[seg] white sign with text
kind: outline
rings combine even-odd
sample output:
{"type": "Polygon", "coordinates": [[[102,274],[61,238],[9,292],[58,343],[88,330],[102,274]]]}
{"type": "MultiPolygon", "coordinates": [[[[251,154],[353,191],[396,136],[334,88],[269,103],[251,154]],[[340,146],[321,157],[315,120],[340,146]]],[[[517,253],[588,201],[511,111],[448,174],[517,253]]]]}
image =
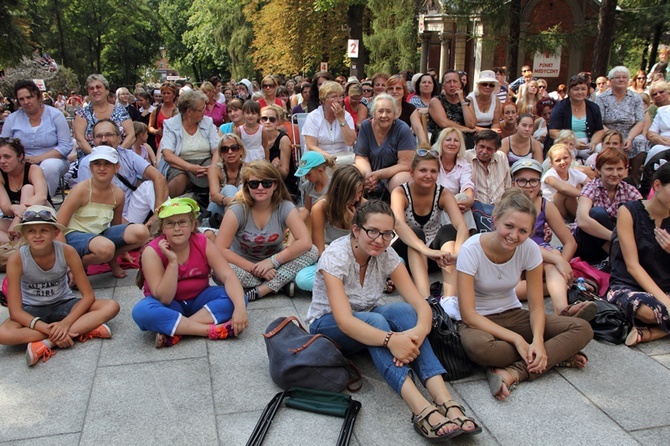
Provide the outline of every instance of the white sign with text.
{"type": "Polygon", "coordinates": [[[559,48],[555,54],[535,52],[533,67],[533,75],[537,77],[551,78],[552,77],[558,77],[560,72],[561,54],[561,48],[559,48]]]}

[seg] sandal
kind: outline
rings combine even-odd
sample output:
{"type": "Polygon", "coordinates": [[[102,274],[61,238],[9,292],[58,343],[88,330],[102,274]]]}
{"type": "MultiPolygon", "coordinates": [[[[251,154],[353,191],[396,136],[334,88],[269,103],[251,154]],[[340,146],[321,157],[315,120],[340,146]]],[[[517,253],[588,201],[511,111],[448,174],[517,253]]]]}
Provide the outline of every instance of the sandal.
{"type": "Polygon", "coordinates": [[[386,281],[384,291],[384,293],[389,294],[393,293],[394,292],[396,287],[395,286],[394,282],[389,278],[386,281]]]}
{"type": "Polygon", "coordinates": [[[625,346],[632,347],[644,341],[644,333],[649,330],[645,328],[638,328],[633,326],[627,336],[625,342],[625,346]]]}
{"type": "MultiPolygon", "coordinates": [[[[492,396],[496,397],[503,391],[503,387],[507,385],[508,392],[512,392],[516,387],[518,383],[518,379],[508,386],[504,381],[502,377],[494,372],[492,368],[488,368],[486,374],[487,379],[492,396]]],[[[507,372],[511,374],[511,372],[507,372]]]]}
{"type": "Polygon", "coordinates": [[[561,311],[560,316],[574,317],[582,319],[588,322],[592,320],[595,316],[597,311],[597,306],[595,302],[587,301],[581,301],[567,306],[561,311]]]}
{"type": "Polygon", "coordinates": [[[474,435],[478,434],[482,432],[482,427],[479,425],[470,417],[465,416],[465,408],[452,399],[446,402],[441,404],[435,404],[436,407],[440,413],[440,414],[459,425],[462,431],[462,435],[474,435]],[[450,409],[457,408],[463,413],[463,416],[453,418],[449,418],[447,414],[450,409]],[[463,425],[468,422],[470,422],[474,425],[474,429],[468,430],[463,429],[463,425]]]}
{"type": "Polygon", "coordinates": [[[578,366],[576,360],[578,356],[583,356],[587,363],[588,361],[588,357],[584,352],[580,351],[571,357],[558,363],[555,367],[578,368],[584,368],[578,366]]]}
{"type": "Polygon", "coordinates": [[[422,437],[431,442],[440,442],[444,440],[450,439],[462,434],[463,432],[460,427],[450,432],[440,435],[437,432],[447,425],[452,424],[458,426],[454,421],[447,419],[446,421],[436,425],[430,424],[429,417],[435,413],[440,413],[438,408],[433,405],[429,405],[417,415],[412,415],[411,421],[413,424],[415,429],[422,437]]]}

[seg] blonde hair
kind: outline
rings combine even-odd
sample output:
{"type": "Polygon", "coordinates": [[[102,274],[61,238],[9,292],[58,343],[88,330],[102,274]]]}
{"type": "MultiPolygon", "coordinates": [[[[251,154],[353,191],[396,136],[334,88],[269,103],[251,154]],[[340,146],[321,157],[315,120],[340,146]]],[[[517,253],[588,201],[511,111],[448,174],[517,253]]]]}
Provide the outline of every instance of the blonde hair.
{"type": "Polygon", "coordinates": [[[218,147],[219,155],[221,159],[222,166],[224,162],[223,159],[223,154],[221,150],[222,145],[225,140],[234,140],[236,144],[242,146],[241,153],[241,163],[243,163],[246,156],[246,149],[243,143],[241,137],[234,133],[224,133],[221,138],[218,147]]]}
{"type": "Polygon", "coordinates": [[[537,217],[537,210],[530,197],[521,189],[517,187],[513,187],[505,192],[500,200],[496,203],[493,211],[493,215],[496,220],[500,219],[508,212],[518,212],[527,214],[531,216],[533,220],[531,227],[534,228],[537,217]]]}
{"type": "Polygon", "coordinates": [[[319,93],[319,99],[321,102],[325,102],[327,98],[330,94],[335,93],[339,95],[343,95],[344,90],[342,86],[338,83],[334,81],[327,81],[322,84],[318,91],[319,93]]]}
{"type": "Polygon", "coordinates": [[[242,169],[242,189],[233,197],[233,203],[239,203],[250,209],[255,205],[255,200],[251,195],[249,189],[249,180],[252,175],[262,179],[269,179],[275,181],[277,187],[273,193],[271,200],[272,209],[276,209],[283,201],[290,201],[291,198],[289,193],[278,169],[267,160],[262,159],[256,160],[244,165],[242,169]]]}
{"type": "Polygon", "coordinates": [[[440,133],[436,142],[432,147],[432,149],[438,152],[441,157],[442,153],[442,145],[445,138],[451,133],[455,133],[457,136],[461,144],[461,146],[457,155],[457,158],[463,158],[465,154],[466,148],[464,139],[463,134],[460,130],[452,127],[448,127],[443,129],[440,133]]]}
{"type": "Polygon", "coordinates": [[[572,130],[565,129],[560,131],[554,141],[555,144],[562,143],[565,141],[571,140],[575,143],[577,139],[576,136],[572,130]]]}
{"type": "Polygon", "coordinates": [[[555,144],[548,150],[547,154],[547,157],[552,163],[554,160],[553,156],[558,152],[562,150],[564,150],[567,152],[571,159],[573,158],[573,154],[572,153],[567,145],[568,144],[558,143],[559,144],[555,144]]]}

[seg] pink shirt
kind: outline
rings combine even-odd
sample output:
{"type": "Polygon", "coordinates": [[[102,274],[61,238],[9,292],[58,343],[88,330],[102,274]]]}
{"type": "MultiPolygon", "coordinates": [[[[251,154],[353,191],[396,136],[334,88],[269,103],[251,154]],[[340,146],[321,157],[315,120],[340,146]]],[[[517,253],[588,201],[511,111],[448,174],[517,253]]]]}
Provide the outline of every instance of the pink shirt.
{"type": "Polygon", "coordinates": [[[211,111],[208,104],[205,109],[204,115],[212,118],[214,125],[218,128],[224,122],[226,114],[227,109],[225,104],[221,104],[216,101],[211,111]]]}
{"type": "MultiPolygon", "coordinates": [[[[199,233],[193,233],[190,238],[189,243],[190,253],[187,261],[183,264],[179,264],[178,269],[178,278],[177,289],[174,300],[181,301],[186,301],[196,298],[203,290],[209,286],[210,267],[207,262],[206,252],[207,240],[206,235],[199,233]]],[[[161,259],[164,267],[166,267],[168,263],[167,259],[159,248],[158,243],[166,237],[162,234],[150,242],[147,246],[153,248],[161,259]]],[[[145,279],[144,286],[144,295],[149,296],[152,294],[145,279]]]]}

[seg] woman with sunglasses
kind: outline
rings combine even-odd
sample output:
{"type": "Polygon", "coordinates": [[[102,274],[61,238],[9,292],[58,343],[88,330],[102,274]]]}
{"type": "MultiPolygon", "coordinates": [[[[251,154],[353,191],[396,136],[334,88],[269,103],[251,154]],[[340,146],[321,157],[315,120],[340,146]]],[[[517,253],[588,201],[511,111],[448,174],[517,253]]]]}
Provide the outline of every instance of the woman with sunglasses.
{"type": "Polygon", "coordinates": [[[179,342],[183,335],[206,337],[213,340],[231,338],[239,335],[248,325],[244,292],[237,277],[213,242],[197,230],[197,216],[200,206],[190,198],[169,199],[158,207],[156,213],[158,217],[154,224],[158,235],[142,250],[140,271],[136,283],[143,291],[145,297],[136,304],[132,311],[132,317],[141,330],[156,333],[155,344],[156,348],[170,347],[179,342]],[[212,271],[220,284],[225,286],[210,286],[209,279],[212,271]]]}
{"type": "Polygon", "coordinates": [[[283,180],[293,200],[296,202],[300,194],[298,187],[298,178],[294,175],[296,168],[295,163],[293,159],[291,141],[281,124],[281,117],[284,112],[278,105],[273,104],[262,108],[260,119],[269,149],[269,160],[280,172],[283,180]]]}
{"type": "Polygon", "coordinates": [[[470,236],[458,204],[451,191],[436,183],[440,170],[440,153],[432,149],[421,148],[416,150],[412,161],[410,173],[412,179],[392,191],[391,204],[395,217],[395,227],[400,238],[394,242],[393,247],[404,260],[409,269],[418,290],[425,296],[430,295],[430,285],[428,273],[442,271],[444,296],[457,296],[456,275],[453,271],[453,264],[461,245],[470,236]],[[442,215],[446,213],[451,224],[443,224],[442,215]]]}
{"type": "Polygon", "coordinates": [[[20,223],[26,209],[33,205],[46,205],[48,198],[47,185],[43,170],[38,166],[25,161],[24,147],[19,139],[0,137],[0,208],[3,216],[0,220],[0,243],[4,243],[12,239],[20,238],[20,233],[13,230],[14,226],[20,223]]]}
{"type": "Polygon", "coordinates": [[[664,81],[657,81],[652,83],[650,90],[650,95],[654,103],[650,106],[645,114],[645,129],[644,133],[649,141],[651,146],[645,158],[645,165],[658,153],[670,148],[670,107],[666,107],[670,102],[670,86],[664,81]]]}
{"type": "Polygon", "coordinates": [[[294,287],[292,283],[298,271],[316,262],[319,252],[313,245],[307,229],[293,203],[277,168],[265,160],[254,160],[242,168],[242,190],[236,196],[224,215],[216,241],[216,245],[231,265],[246,290],[247,301],[253,301],[272,293],[278,293],[285,285],[289,285],[286,293],[292,296],[294,287]],[[288,246],[284,246],[284,236],[288,228],[295,240],[288,246]]]}
{"type": "Polygon", "coordinates": [[[639,70],[634,76],[630,83],[629,90],[630,90],[636,93],[641,94],[646,92],[647,84],[647,73],[643,70],[639,70]]]}
{"type": "Polygon", "coordinates": [[[277,97],[278,83],[276,79],[273,75],[267,75],[262,79],[261,84],[262,89],[263,97],[258,100],[260,106],[263,108],[274,103],[284,109],[286,109],[286,103],[281,99],[277,97]]]}
{"type": "Polygon", "coordinates": [[[388,204],[378,200],[371,200],[356,208],[350,233],[333,241],[323,253],[317,267],[312,299],[306,318],[311,334],[324,334],[338,344],[346,356],[368,349],[376,368],[393,390],[400,395],[412,411],[412,422],[417,433],[429,441],[441,441],[461,435],[475,435],[483,430],[473,419],[465,416],[461,405],[455,402],[446,387],[442,375],[447,373],[438,361],[426,337],[431,328],[431,311],[422,293],[417,289],[397,254],[389,245],[394,236],[394,214],[388,204]],[[381,301],[386,280],[390,275],[404,301],[386,304],[381,301]],[[432,402],[423,397],[413,379],[416,375],[427,390],[432,402]]]}
{"type": "Polygon", "coordinates": [[[476,118],[476,131],[484,129],[492,129],[496,131],[500,131],[501,106],[496,94],[500,87],[499,83],[493,71],[486,70],[481,72],[475,84],[473,92],[467,97],[470,101],[468,106],[476,118]]]}
{"type": "Polygon", "coordinates": [[[233,133],[227,133],[222,136],[218,151],[218,162],[210,164],[208,171],[208,178],[210,194],[210,203],[207,210],[213,214],[223,215],[225,210],[241,187],[242,183],[242,177],[241,172],[246,154],[245,148],[240,137],[233,133]]]}

